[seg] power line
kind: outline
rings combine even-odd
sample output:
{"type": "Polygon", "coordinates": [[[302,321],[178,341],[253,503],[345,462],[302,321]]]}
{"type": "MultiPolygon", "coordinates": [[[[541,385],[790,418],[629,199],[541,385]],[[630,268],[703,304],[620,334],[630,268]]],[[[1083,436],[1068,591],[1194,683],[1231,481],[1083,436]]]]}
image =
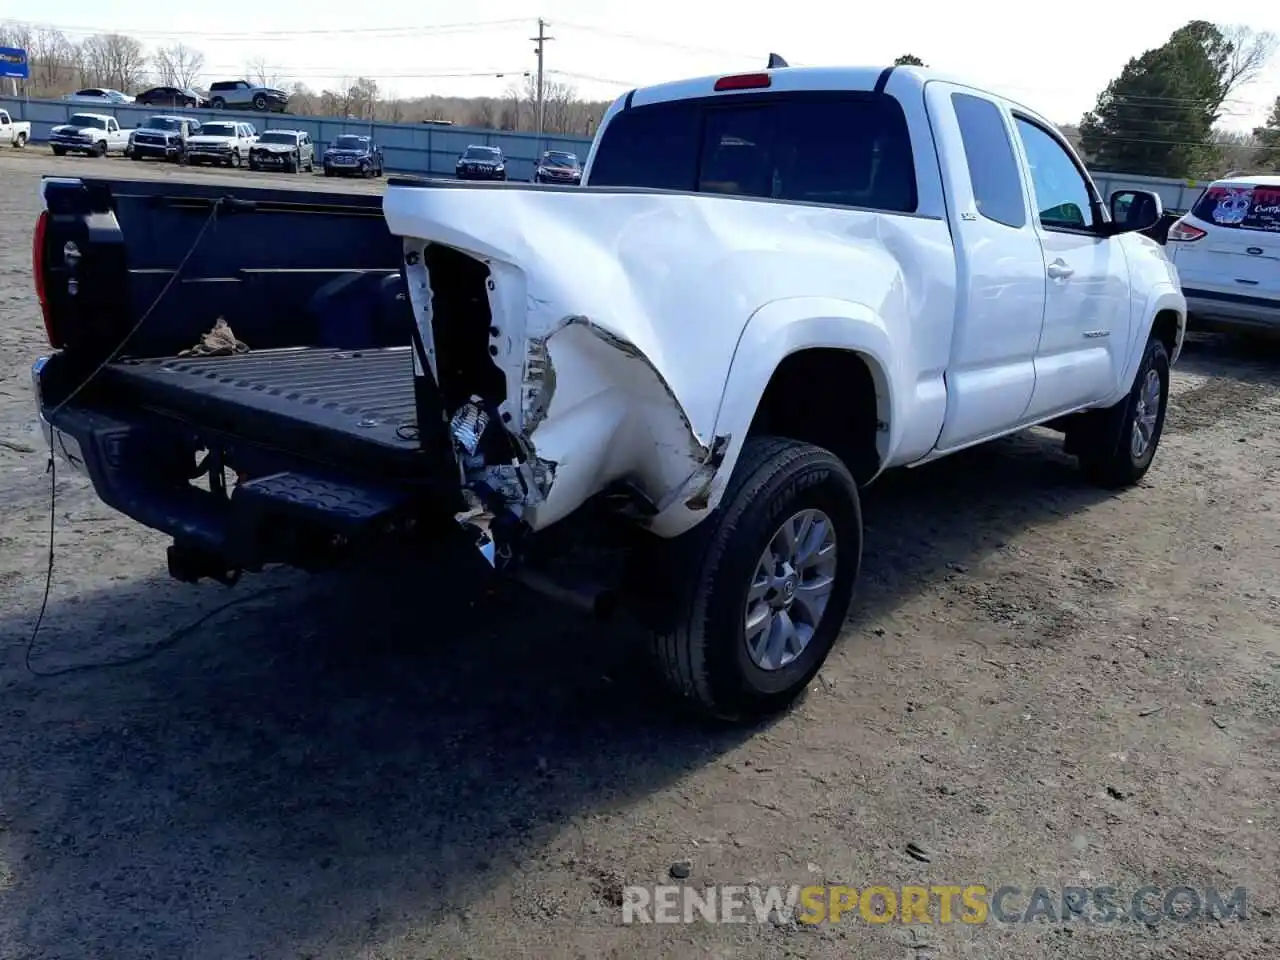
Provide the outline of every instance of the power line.
{"type": "Polygon", "coordinates": [[[731,57],[741,59],[760,60],[764,59],[761,55],[690,45],[667,40],[573,22],[558,21],[563,27],[652,46],[683,50],[687,52],[731,57]]]}
{"type": "Polygon", "coordinates": [[[528,23],[525,18],[510,18],[495,20],[409,26],[356,27],[346,28],[321,28],[294,30],[238,31],[223,33],[193,30],[171,30],[112,28],[39,23],[10,19],[0,20],[1,24],[32,29],[50,29],[62,32],[92,35],[101,34],[119,34],[137,37],[194,37],[208,41],[237,41],[260,42],[275,40],[290,40],[302,36],[347,35],[356,34],[364,36],[382,35],[393,36],[411,36],[425,34],[443,34],[481,31],[497,27],[507,27],[528,23]]]}

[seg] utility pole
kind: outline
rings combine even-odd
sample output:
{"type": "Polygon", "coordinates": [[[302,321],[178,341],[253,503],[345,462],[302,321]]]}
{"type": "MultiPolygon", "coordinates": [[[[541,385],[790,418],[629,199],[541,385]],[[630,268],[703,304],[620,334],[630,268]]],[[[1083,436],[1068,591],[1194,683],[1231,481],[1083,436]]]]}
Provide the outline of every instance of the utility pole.
{"type": "Polygon", "coordinates": [[[546,42],[555,38],[545,35],[545,29],[548,24],[540,16],[537,21],[538,27],[538,36],[530,39],[536,43],[535,50],[537,57],[536,99],[538,148],[540,148],[544,125],[544,46],[546,42]]]}

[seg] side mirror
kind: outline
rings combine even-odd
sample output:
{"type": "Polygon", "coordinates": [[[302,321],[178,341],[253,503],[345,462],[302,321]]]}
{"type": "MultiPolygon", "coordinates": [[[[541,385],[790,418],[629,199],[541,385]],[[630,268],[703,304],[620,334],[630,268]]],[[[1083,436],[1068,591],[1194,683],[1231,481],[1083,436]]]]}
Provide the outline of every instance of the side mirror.
{"type": "Polygon", "coordinates": [[[1142,190],[1117,190],[1110,195],[1109,205],[1114,233],[1135,232],[1150,229],[1160,222],[1163,215],[1163,206],[1160,196],[1154,192],[1142,190]]]}

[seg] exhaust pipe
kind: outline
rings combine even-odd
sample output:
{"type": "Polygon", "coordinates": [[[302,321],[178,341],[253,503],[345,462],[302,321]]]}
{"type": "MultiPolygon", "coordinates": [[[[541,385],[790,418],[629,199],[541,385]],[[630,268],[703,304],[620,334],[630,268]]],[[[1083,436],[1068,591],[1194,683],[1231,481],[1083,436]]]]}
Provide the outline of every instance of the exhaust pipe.
{"type": "Polygon", "coordinates": [[[520,564],[510,573],[514,579],[530,589],[554,601],[569,606],[598,620],[606,620],[612,617],[617,607],[617,595],[614,590],[598,585],[570,585],[564,584],[538,571],[520,564]]]}

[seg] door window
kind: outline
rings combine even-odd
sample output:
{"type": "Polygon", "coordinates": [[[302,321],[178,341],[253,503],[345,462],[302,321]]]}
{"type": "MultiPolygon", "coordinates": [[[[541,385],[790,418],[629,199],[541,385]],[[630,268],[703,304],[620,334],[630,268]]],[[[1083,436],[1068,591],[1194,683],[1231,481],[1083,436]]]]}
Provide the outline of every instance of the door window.
{"type": "Polygon", "coordinates": [[[1091,230],[1094,224],[1087,184],[1077,165],[1056,138],[1032,122],[1017,116],[1016,126],[1026,154],[1032,180],[1035,204],[1041,225],[1048,229],[1091,230]]]}
{"type": "Polygon", "coordinates": [[[1020,228],[1025,225],[1026,217],[1021,175],[1017,166],[1014,152],[1000,108],[992,101],[968,94],[956,93],[951,97],[961,134],[976,205],[980,214],[986,218],[1011,227],[1020,228]]]}

